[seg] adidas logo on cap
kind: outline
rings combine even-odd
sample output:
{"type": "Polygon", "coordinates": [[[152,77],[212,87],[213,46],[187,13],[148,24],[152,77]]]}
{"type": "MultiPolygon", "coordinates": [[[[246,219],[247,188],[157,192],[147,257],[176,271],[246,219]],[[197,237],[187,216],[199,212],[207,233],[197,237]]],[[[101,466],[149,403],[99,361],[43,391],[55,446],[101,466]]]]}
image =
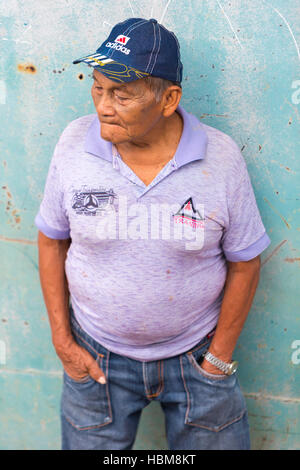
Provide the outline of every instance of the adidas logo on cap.
{"type": "Polygon", "coordinates": [[[130,38],[123,35],[119,35],[115,40],[115,42],[122,43],[120,44],[126,45],[130,38]]]}

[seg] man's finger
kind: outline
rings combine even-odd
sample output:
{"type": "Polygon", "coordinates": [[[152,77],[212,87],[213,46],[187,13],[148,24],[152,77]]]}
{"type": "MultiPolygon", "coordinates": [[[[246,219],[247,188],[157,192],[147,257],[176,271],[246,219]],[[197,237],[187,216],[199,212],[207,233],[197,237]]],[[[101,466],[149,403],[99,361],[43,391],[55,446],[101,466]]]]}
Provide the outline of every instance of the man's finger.
{"type": "Polygon", "coordinates": [[[97,360],[93,359],[88,352],[89,356],[89,360],[86,362],[86,366],[89,374],[93,379],[101,384],[106,384],[106,379],[104,374],[102,370],[99,366],[97,362],[97,360]]]}

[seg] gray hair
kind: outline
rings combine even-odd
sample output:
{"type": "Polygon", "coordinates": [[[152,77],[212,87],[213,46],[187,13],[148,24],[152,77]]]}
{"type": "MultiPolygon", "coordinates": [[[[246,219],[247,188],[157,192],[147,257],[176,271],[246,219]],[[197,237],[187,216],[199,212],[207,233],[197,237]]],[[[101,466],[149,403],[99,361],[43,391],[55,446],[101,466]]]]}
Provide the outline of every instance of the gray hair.
{"type": "Polygon", "coordinates": [[[163,95],[163,94],[168,87],[175,85],[180,87],[181,89],[181,85],[179,82],[175,82],[171,81],[158,77],[151,76],[147,76],[142,79],[154,94],[156,102],[160,101],[163,95]]]}

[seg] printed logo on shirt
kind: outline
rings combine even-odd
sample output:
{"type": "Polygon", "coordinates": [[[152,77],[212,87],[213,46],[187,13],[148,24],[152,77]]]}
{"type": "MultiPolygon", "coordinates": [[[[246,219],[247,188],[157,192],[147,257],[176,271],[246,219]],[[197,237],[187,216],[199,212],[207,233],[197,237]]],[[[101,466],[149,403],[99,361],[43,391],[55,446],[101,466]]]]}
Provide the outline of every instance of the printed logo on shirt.
{"type": "Polygon", "coordinates": [[[117,197],[113,190],[113,189],[106,190],[105,188],[101,188],[96,189],[83,186],[81,190],[75,190],[72,200],[72,209],[78,214],[89,216],[95,216],[102,213],[107,210],[109,206],[113,205],[114,201],[117,197]]]}
{"type": "Polygon", "coordinates": [[[178,224],[184,228],[185,233],[185,237],[190,239],[191,241],[185,245],[187,250],[198,250],[202,248],[204,244],[204,230],[205,226],[204,209],[204,204],[197,204],[197,208],[196,210],[193,201],[191,197],[185,201],[177,212],[173,214],[173,218],[175,226],[178,224]]]}
{"type": "Polygon", "coordinates": [[[192,197],[191,197],[187,200],[186,200],[177,213],[173,215],[175,223],[179,223],[186,224],[190,226],[195,229],[202,228],[204,228],[204,217],[200,214],[199,210],[196,210],[193,203],[192,197]]]}

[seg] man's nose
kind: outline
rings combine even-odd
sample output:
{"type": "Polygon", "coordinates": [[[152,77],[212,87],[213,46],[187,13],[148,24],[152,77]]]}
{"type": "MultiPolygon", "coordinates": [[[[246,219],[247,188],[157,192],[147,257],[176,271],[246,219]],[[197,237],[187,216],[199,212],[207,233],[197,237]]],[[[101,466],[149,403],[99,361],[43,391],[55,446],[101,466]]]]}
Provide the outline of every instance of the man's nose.
{"type": "Polygon", "coordinates": [[[111,116],[115,114],[112,99],[109,94],[105,93],[103,93],[99,98],[96,108],[99,115],[111,116]]]}

